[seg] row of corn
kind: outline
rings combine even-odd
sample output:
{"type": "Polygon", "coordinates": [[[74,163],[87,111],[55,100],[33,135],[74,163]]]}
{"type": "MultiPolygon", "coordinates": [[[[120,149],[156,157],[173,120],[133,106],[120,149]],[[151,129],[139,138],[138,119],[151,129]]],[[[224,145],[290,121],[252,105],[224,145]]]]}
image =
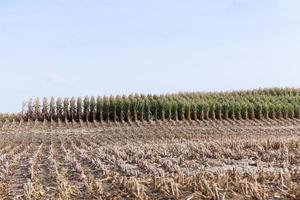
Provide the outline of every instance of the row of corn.
{"type": "Polygon", "coordinates": [[[292,88],[273,88],[267,89],[227,92],[189,93],[183,93],[164,95],[138,95],[101,97],[97,97],[59,98],[43,98],[41,102],[38,98],[29,100],[25,111],[22,116],[24,120],[53,121],[100,121],[112,121],[117,122],[140,121],[163,120],[212,120],[231,119],[235,120],[242,119],[258,119],[269,118],[273,119],[288,118],[300,118],[300,90],[292,88]]]}

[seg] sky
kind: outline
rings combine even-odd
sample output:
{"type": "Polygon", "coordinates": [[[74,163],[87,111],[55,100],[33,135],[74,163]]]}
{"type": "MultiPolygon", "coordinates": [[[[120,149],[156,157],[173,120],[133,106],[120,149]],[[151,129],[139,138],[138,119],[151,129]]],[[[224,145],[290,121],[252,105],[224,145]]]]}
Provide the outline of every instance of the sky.
{"type": "Polygon", "coordinates": [[[0,1],[0,85],[1,95],[0,112],[15,112],[21,109],[22,102],[32,97],[55,97],[95,95],[109,95],[139,93],[174,93],[180,91],[215,91],[249,89],[264,87],[300,87],[300,0],[152,0],[147,1],[133,0],[34,0],[12,0],[10,1],[0,1]]]}

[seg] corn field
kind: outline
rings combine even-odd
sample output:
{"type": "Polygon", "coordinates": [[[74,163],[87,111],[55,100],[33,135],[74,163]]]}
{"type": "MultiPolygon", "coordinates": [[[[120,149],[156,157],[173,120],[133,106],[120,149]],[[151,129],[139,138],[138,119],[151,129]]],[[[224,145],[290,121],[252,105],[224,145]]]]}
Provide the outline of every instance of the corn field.
{"type": "Polygon", "coordinates": [[[96,121],[103,122],[122,122],[141,121],[172,120],[176,121],[181,120],[238,120],[242,119],[246,120],[261,119],[294,119],[292,118],[300,119],[300,89],[288,88],[273,88],[266,89],[243,91],[212,93],[183,93],[164,95],[141,95],[137,94],[133,95],[125,96],[82,97],[62,98],[58,97],[57,99],[51,98],[50,99],[44,98],[42,102],[37,98],[28,100],[27,108],[21,117],[26,121],[30,120],[33,121],[84,121],[92,122],[96,121]]]}
{"type": "Polygon", "coordinates": [[[254,199],[258,200],[281,199],[300,200],[300,90],[292,88],[272,88],[255,90],[212,93],[183,93],[163,95],[145,95],[81,97],[33,98],[28,101],[20,113],[8,114],[0,114],[0,199],[46,200],[50,199],[67,200],[88,200],[92,199],[115,200],[119,199],[152,200],[189,200],[208,199],[225,200],[254,199]]]}

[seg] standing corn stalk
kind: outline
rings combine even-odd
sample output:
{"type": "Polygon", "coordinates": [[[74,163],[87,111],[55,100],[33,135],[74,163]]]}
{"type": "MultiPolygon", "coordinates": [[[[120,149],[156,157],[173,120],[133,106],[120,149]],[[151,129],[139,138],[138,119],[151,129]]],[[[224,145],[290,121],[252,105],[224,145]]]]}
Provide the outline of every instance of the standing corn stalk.
{"type": "Polygon", "coordinates": [[[167,100],[166,99],[164,103],[165,103],[166,116],[165,116],[168,121],[171,121],[172,119],[172,111],[171,102],[167,100]]]}
{"type": "Polygon", "coordinates": [[[62,101],[61,97],[58,97],[56,102],[57,116],[57,120],[60,121],[63,119],[63,112],[62,101]]]}
{"type": "Polygon", "coordinates": [[[83,114],[83,120],[87,122],[89,121],[89,110],[90,104],[88,95],[87,97],[86,95],[84,99],[83,114]]]}
{"type": "Polygon", "coordinates": [[[33,116],[32,100],[31,98],[28,102],[27,111],[27,119],[32,120],[33,116]]]}
{"type": "Polygon", "coordinates": [[[45,121],[49,121],[50,119],[49,120],[48,107],[48,100],[45,96],[43,99],[42,117],[42,119],[45,121]]]}
{"type": "Polygon", "coordinates": [[[221,108],[222,110],[222,105],[219,103],[218,102],[215,106],[215,113],[216,117],[215,115],[216,119],[221,120],[222,118],[222,112],[221,108]]]}
{"type": "Polygon", "coordinates": [[[282,112],[282,108],[281,104],[276,104],[275,107],[275,115],[276,119],[281,119],[283,117],[282,112]]]}
{"type": "Polygon", "coordinates": [[[92,122],[94,122],[96,118],[96,105],[95,98],[92,96],[90,100],[90,113],[89,120],[92,122]]]}
{"type": "Polygon", "coordinates": [[[104,96],[103,99],[103,121],[109,122],[109,116],[110,108],[109,101],[108,97],[104,96]]]}
{"type": "Polygon", "coordinates": [[[116,98],[115,100],[114,96],[110,96],[109,101],[110,108],[109,109],[109,120],[115,122],[117,122],[118,118],[117,113],[117,107],[116,98]]]}
{"type": "Polygon", "coordinates": [[[104,121],[103,120],[103,102],[102,97],[98,96],[97,98],[96,113],[96,119],[100,122],[104,121]]]}
{"type": "Polygon", "coordinates": [[[38,98],[28,100],[26,112],[20,117],[26,120],[41,121],[46,120],[79,121],[80,119],[86,121],[111,121],[118,122],[129,121],[174,120],[218,120],[227,119],[237,120],[242,119],[246,120],[251,119],[279,119],[283,117],[287,119],[300,118],[300,90],[292,89],[278,89],[229,92],[219,93],[182,93],[170,95],[134,95],[124,96],[97,97],[96,101],[94,97],[90,98],[86,96],[83,102],[80,96],[77,100],[73,97],[69,100],[68,98],[61,99],[60,96],[56,101],[52,96],[49,104],[46,96],[43,101],[41,106],[38,98]]]}
{"type": "Polygon", "coordinates": [[[209,106],[209,112],[208,110],[209,114],[209,119],[215,120],[216,119],[215,112],[215,105],[216,104],[213,103],[209,104],[208,108],[209,106]]]}
{"type": "Polygon", "coordinates": [[[55,100],[54,97],[51,97],[50,102],[50,106],[49,107],[50,111],[49,115],[50,113],[50,121],[55,120],[56,120],[55,104],[55,100]]]}
{"type": "Polygon", "coordinates": [[[300,105],[299,105],[295,102],[293,102],[293,107],[295,108],[294,113],[296,119],[300,119],[300,105]]]}
{"type": "Polygon", "coordinates": [[[122,97],[123,103],[124,115],[124,119],[126,122],[130,122],[131,121],[130,116],[130,103],[128,98],[124,95],[122,97]]]}
{"type": "Polygon", "coordinates": [[[178,105],[177,107],[178,111],[177,110],[178,114],[178,119],[180,120],[184,120],[185,116],[184,118],[184,112],[185,114],[184,110],[184,106],[183,102],[178,102],[177,106],[178,105]]]}
{"type": "Polygon", "coordinates": [[[157,103],[157,110],[158,114],[157,119],[160,120],[164,121],[165,119],[165,106],[162,98],[160,98],[162,97],[158,98],[157,103]]]}
{"type": "Polygon", "coordinates": [[[38,96],[36,99],[35,97],[34,108],[34,115],[33,120],[36,121],[40,121],[41,120],[40,117],[40,104],[38,96]]]}
{"type": "Polygon", "coordinates": [[[119,122],[120,121],[122,124],[124,121],[124,111],[122,98],[118,95],[117,94],[116,101],[116,114],[119,122]]]}
{"type": "Polygon", "coordinates": [[[69,121],[70,120],[69,107],[69,103],[70,103],[68,98],[66,97],[64,98],[63,109],[63,117],[64,121],[69,121]]]}
{"type": "Polygon", "coordinates": [[[184,119],[190,121],[191,121],[191,106],[190,102],[186,101],[184,104],[184,119]]]}
{"type": "Polygon", "coordinates": [[[77,109],[76,120],[78,121],[82,120],[82,99],[83,98],[79,97],[77,99],[77,109]]]}
{"type": "Polygon", "coordinates": [[[202,107],[203,106],[204,119],[203,117],[204,120],[209,120],[210,118],[209,114],[210,112],[210,107],[207,103],[203,103],[202,107]]]}
{"type": "Polygon", "coordinates": [[[176,121],[178,121],[179,117],[178,119],[178,104],[174,101],[172,101],[171,106],[171,111],[172,119],[176,121]]]}
{"type": "Polygon", "coordinates": [[[228,113],[229,119],[235,120],[236,119],[235,106],[234,102],[229,102],[228,107],[228,113]]]}
{"type": "Polygon", "coordinates": [[[262,105],[260,103],[256,103],[254,107],[255,114],[255,118],[258,119],[262,119],[262,105]]]}
{"type": "Polygon", "coordinates": [[[248,120],[249,119],[248,110],[248,106],[250,106],[246,103],[242,103],[241,106],[241,118],[245,120],[248,120]]]}
{"type": "Polygon", "coordinates": [[[75,97],[72,97],[70,101],[70,112],[69,110],[70,119],[68,120],[73,121],[76,119],[76,102],[75,97]]]}
{"type": "Polygon", "coordinates": [[[268,117],[272,119],[276,119],[275,106],[274,104],[270,103],[269,106],[269,116],[268,117]]]}
{"type": "Polygon", "coordinates": [[[149,99],[147,99],[149,98],[145,99],[144,104],[145,110],[146,108],[145,113],[145,118],[148,123],[151,119],[151,107],[149,99]]]}
{"type": "Polygon", "coordinates": [[[240,103],[238,102],[237,101],[234,105],[235,119],[240,120],[242,117],[242,112],[241,114],[242,109],[240,103]]]}
{"type": "Polygon", "coordinates": [[[248,108],[248,112],[247,110],[249,118],[250,119],[252,120],[255,119],[255,110],[253,109],[255,109],[253,104],[251,103],[249,103],[248,108]]]}
{"type": "Polygon", "coordinates": [[[229,118],[229,107],[228,102],[225,102],[222,106],[221,110],[222,108],[222,118],[226,120],[230,119],[229,118]]]}

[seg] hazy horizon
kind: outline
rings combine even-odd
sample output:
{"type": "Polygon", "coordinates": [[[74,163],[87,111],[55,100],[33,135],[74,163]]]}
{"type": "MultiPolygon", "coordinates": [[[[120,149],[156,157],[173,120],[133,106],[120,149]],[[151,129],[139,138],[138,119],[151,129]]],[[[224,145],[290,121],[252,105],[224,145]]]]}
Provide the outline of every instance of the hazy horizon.
{"type": "Polygon", "coordinates": [[[213,91],[240,90],[276,87],[300,87],[300,58],[298,54],[300,50],[300,2],[293,0],[282,1],[236,0],[199,1],[193,0],[188,2],[178,1],[138,1],[134,0],[124,1],[116,0],[110,1],[52,0],[54,1],[10,1],[0,2],[0,61],[1,77],[0,81],[1,97],[0,112],[15,112],[21,109],[22,102],[32,97],[53,97],[129,94],[133,93],[158,94],[194,91],[213,91]]]}

